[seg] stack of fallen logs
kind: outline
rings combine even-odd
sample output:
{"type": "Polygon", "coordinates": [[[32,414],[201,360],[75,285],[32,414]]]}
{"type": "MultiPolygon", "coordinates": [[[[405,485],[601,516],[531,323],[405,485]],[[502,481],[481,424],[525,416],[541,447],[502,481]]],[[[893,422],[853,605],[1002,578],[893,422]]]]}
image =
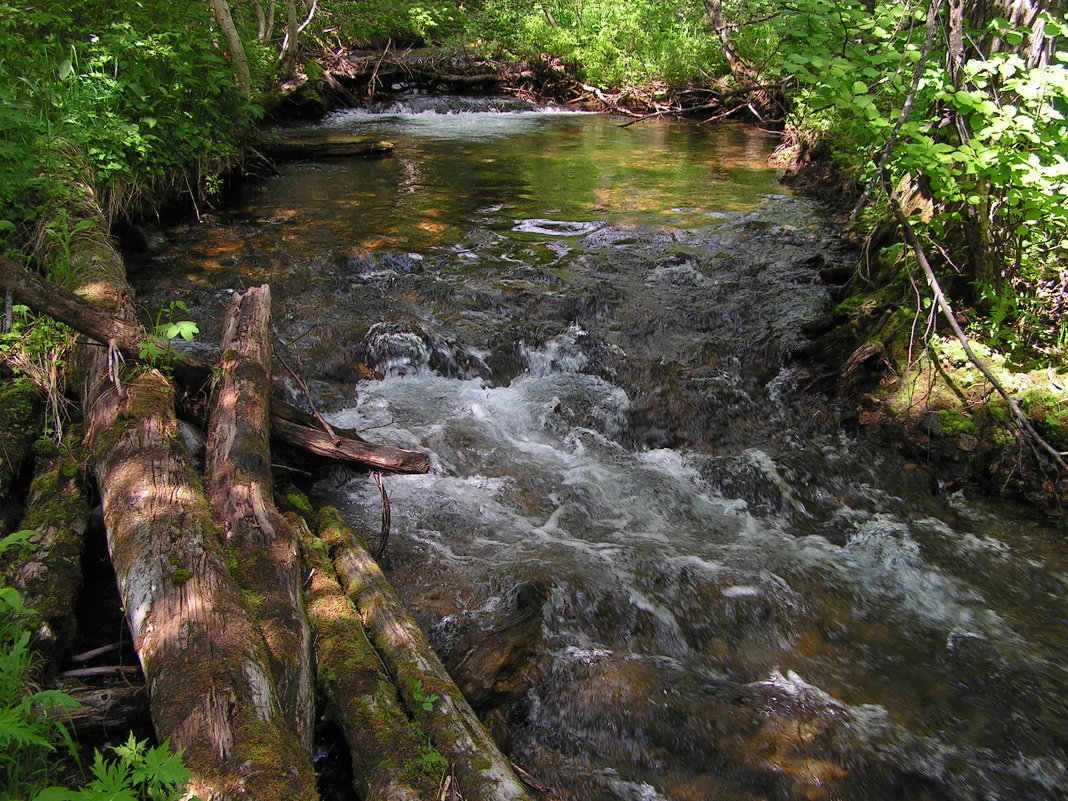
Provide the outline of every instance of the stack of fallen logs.
{"type": "MultiPolygon", "coordinates": [[[[75,234],[72,251],[79,286],[71,293],[0,257],[0,285],[25,304],[70,326],[85,337],[77,362],[87,458],[97,484],[111,561],[144,679],[156,735],[182,751],[193,776],[189,791],[203,799],[317,799],[311,752],[317,705],[340,727],[350,747],[357,794],[363,799],[457,799],[495,801],[530,798],[512,767],[490,738],[353,530],[331,509],[314,518],[280,513],[273,500],[271,444],[378,471],[426,472],[423,454],[365,442],[352,432],[322,428],[308,414],[271,398],[270,293],[265,285],[234,295],[225,318],[218,362],[213,365],[186,356],[173,360],[168,374],[136,360],[151,336],[137,321],[122,261],[99,226],[75,234]],[[178,431],[175,401],[208,396],[206,459],[201,478],[178,431]]],[[[69,619],[86,507],[82,498],[67,519],[34,508],[32,500],[23,524],[37,531],[31,565],[14,578],[29,607],[42,606],[40,641],[53,661],[71,644],[69,619]]],[[[76,493],[77,488],[61,481],[58,489],[76,493]]]]}

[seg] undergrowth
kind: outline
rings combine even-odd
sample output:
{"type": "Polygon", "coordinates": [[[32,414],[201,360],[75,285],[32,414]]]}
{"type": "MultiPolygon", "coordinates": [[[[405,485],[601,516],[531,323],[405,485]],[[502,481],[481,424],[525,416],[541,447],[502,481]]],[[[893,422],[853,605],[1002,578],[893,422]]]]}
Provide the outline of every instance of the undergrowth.
{"type": "MultiPolygon", "coordinates": [[[[167,742],[155,747],[131,734],[125,744],[113,748],[114,756],[106,757],[97,751],[83,786],[74,788],[53,785],[60,771],[81,773],[78,749],[64,721],[64,711],[78,705],[66,692],[35,687],[37,658],[31,643],[36,615],[24,606],[18,592],[0,579],[0,801],[176,801],[184,797],[189,774],[178,754],[172,754],[167,742]]],[[[33,531],[20,531],[0,539],[0,556],[32,547],[29,543],[33,531]]]]}

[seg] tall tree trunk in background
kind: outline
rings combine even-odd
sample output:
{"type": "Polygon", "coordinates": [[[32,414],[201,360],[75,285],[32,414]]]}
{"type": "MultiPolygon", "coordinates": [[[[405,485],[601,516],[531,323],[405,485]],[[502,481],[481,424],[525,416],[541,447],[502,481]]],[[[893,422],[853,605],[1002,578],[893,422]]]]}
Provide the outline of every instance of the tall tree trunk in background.
{"type": "Polygon", "coordinates": [[[276,10],[276,0],[270,0],[267,11],[264,11],[262,3],[258,0],[252,0],[254,11],[257,21],[257,40],[260,44],[267,45],[273,35],[274,25],[276,10]]]}
{"type": "Polygon", "coordinates": [[[267,22],[263,7],[259,0],[252,0],[253,9],[257,22],[257,41],[263,45],[267,39],[267,22]]]}
{"type": "Polygon", "coordinates": [[[286,8],[286,33],[279,59],[283,77],[289,77],[292,73],[296,60],[299,31],[299,26],[297,14],[296,0],[285,0],[286,8]]]}
{"type": "Polygon", "coordinates": [[[967,0],[967,18],[973,29],[980,29],[993,19],[999,17],[1009,22],[1012,26],[1030,29],[1030,34],[1020,45],[1010,48],[995,33],[988,33],[980,41],[978,49],[987,55],[1011,50],[1022,57],[1029,68],[1047,64],[1052,53],[1052,42],[1045,34],[1043,20],[1038,17],[1044,11],[1060,13],[1063,5],[1061,0],[967,0]]]}
{"type": "MultiPolygon", "coordinates": [[[[985,59],[999,53],[1013,52],[1021,57],[1029,69],[1048,63],[1052,43],[1044,32],[1044,22],[1038,15],[1045,10],[1059,10],[1060,1],[1046,2],[1039,0],[949,0],[947,31],[947,71],[955,91],[968,88],[963,66],[969,58],[985,59]],[[1017,46],[1011,46],[995,32],[986,31],[987,25],[996,18],[1005,19],[1011,26],[1029,29],[1030,33],[1017,46]]],[[[995,189],[989,178],[979,178],[972,194],[974,201],[962,206],[961,227],[971,273],[977,283],[998,289],[1006,279],[1004,272],[1011,259],[1011,254],[1003,252],[1007,245],[997,242],[993,217],[997,198],[991,195],[995,189]]],[[[973,136],[969,122],[958,114],[954,122],[960,141],[966,144],[973,136]]]]}
{"type": "Polygon", "coordinates": [[[230,58],[238,86],[242,93],[247,97],[251,97],[252,91],[252,80],[248,60],[241,40],[233,20],[227,0],[208,0],[215,20],[226,40],[226,48],[230,58]]]}
{"type": "MultiPolygon", "coordinates": [[[[997,288],[1003,281],[994,252],[990,200],[990,178],[980,177],[974,187],[976,202],[966,203],[962,209],[962,228],[972,275],[979,285],[997,288]]],[[[948,25],[946,65],[950,80],[955,90],[962,90],[964,82],[963,66],[966,60],[965,41],[965,0],[948,0],[948,25]]],[[[966,143],[973,137],[969,122],[960,115],[955,115],[956,127],[961,143],[966,143]]]]}
{"type": "Polygon", "coordinates": [[[753,68],[738,52],[731,39],[729,27],[726,22],[722,0],[704,0],[706,15],[705,20],[719,39],[726,59],[733,75],[748,82],[754,78],[753,68]]]}

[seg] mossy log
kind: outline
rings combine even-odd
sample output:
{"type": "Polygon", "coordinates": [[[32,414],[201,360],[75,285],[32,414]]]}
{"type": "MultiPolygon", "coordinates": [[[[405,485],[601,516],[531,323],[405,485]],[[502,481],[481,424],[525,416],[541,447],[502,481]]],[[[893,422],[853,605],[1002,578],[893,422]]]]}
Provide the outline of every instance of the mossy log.
{"type": "Polygon", "coordinates": [[[329,551],[345,592],[355,605],[371,640],[387,668],[406,706],[437,748],[449,762],[463,798],[467,801],[530,801],[530,797],[513,770],[510,762],[499,750],[443,666],[423,634],[353,530],[336,509],[327,507],[320,511],[320,536],[329,551]]]}
{"type": "Polygon", "coordinates": [[[43,429],[42,406],[39,391],[28,381],[7,381],[0,384],[0,536],[12,530],[22,512],[22,505],[17,497],[22,493],[16,490],[16,485],[32,453],[33,443],[43,429]]]}
{"type": "MultiPolygon", "coordinates": [[[[169,346],[148,334],[135,318],[123,319],[110,312],[112,305],[95,308],[78,295],[53,284],[0,255],[0,288],[11,288],[23,303],[65,324],[96,342],[108,345],[128,360],[139,360],[143,344],[153,343],[164,353],[169,346]]],[[[312,416],[276,398],[271,399],[272,436],[278,445],[312,454],[320,461],[326,459],[387,472],[406,473],[425,473],[430,468],[425,454],[387,445],[366,442],[357,432],[334,428],[333,437],[321,429],[312,416]]],[[[200,396],[209,385],[213,377],[212,365],[189,354],[177,354],[168,366],[176,381],[192,397],[200,396]]]]}
{"type": "Polygon", "coordinates": [[[30,490],[26,513],[20,524],[20,529],[35,531],[30,540],[34,549],[10,572],[10,583],[19,591],[25,606],[34,610],[36,617],[35,646],[43,655],[42,678],[47,681],[54,675],[73,641],[76,628],[75,607],[82,585],[81,559],[90,512],[77,457],[79,443],[68,443],[70,450],[39,460],[30,490]]]}
{"type": "MultiPolygon", "coordinates": [[[[185,761],[194,774],[189,790],[206,801],[246,798],[309,801],[317,798],[310,758],[279,713],[263,637],[245,607],[240,588],[230,575],[221,537],[178,432],[172,384],[158,371],[138,365],[118,365],[108,348],[84,348],[81,360],[87,444],[100,492],[109,550],[134,643],[146,677],[152,717],[157,735],[185,752],[185,761]]],[[[108,240],[101,217],[99,225],[74,234],[71,259],[84,296],[128,327],[137,325],[122,260],[108,240]]]]}
{"type": "Polygon", "coordinates": [[[233,294],[223,322],[219,381],[213,400],[206,449],[205,469],[207,497],[233,557],[232,571],[246,596],[255,600],[253,614],[264,634],[281,711],[305,748],[311,751],[315,706],[311,666],[311,635],[303,604],[296,529],[278,511],[273,502],[273,481],[269,441],[271,344],[270,335],[270,290],[264,285],[233,294]]]}
{"type": "Polygon", "coordinates": [[[377,139],[373,137],[338,134],[320,134],[282,137],[276,133],[259,144],[259,149],[272,158],[289,160],[355,156],[376,156],[390,154],[395,147],[392,142],[377,139]]]}
{"type": "Polygon", "coordinates": [[[349,746],[356,792],[362,798],[384,801],[435,800],[447,762],[436,750],[427,745],[405,713],[396,691],[367,637],[357,611],[340,586],[333,566],[322,542],[313,536],[303,520],[293,513],[287,516],[300,529],[303,560],[308,573],[307,592],[308,615],[314,630],[318,688],[326,703],[326,716],[341,729],[349,746]]]}

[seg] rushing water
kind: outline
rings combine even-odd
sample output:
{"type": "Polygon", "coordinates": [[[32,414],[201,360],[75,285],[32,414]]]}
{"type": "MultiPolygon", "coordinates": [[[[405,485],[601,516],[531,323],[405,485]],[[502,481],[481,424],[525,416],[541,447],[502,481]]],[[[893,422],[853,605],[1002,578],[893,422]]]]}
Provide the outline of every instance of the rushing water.
{"type": "MultiPolygon", "coordinates": [[[[478,108],[421,104],[337,114],[327,125],[392,139],[398,150],[392,158],[288,165],[200,223],[172,228],[141,292],[183,296],[209,332],[229,287],[271,281],[278,333],[336,423],[430,454],[430,475],[391,478],[393,577],[443,654],[476,692],[513,758],[562,799],[1056,799],[1067,787],[1066,554],[1057,532],[1016,508],[940,492],[924,468],[841,430],[833,404],[807,390],[814,377],[786,359],[803,323],[831,304],[814,268],[851,259],[815,207],[781,188],[766,163],[775,138],[740,125],[710,129],[661,120],[623,128],[620,121],[586,115],[478,108]],[[484,655],[495,650],[515,657],[501,673],[484,655]]],[[[363,477],[320,484],[320,493],[374,531],[380,515],[377,488],[363,477]]]]}

